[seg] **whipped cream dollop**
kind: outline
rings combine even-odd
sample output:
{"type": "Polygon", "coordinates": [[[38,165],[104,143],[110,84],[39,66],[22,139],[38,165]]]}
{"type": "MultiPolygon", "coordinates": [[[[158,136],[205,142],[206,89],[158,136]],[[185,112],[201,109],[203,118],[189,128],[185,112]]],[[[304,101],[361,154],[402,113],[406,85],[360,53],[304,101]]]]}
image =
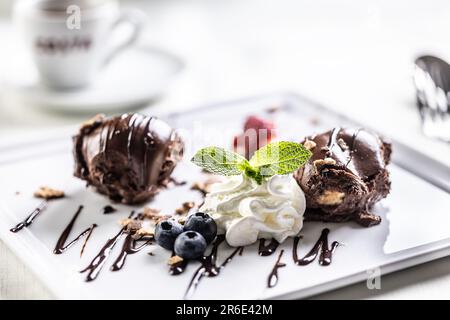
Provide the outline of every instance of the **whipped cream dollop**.
{"type": "Polygon", "coordinates": [[[228,244],[232,246],[242,246],[249,245],[261,238],[268,239],[274,238],[281,243],[288,237],[297,235],[303,226],[303,215],[306,208],[306,203],[304,194],[292,175],[276,175],[258,185],[256,181],[244,175],[227,177],[225,181],[211,185],[211,192],[207,194],[205,201],[200,211],[207,213],[216,221],[219,233],[225,233],[228,244]]]}

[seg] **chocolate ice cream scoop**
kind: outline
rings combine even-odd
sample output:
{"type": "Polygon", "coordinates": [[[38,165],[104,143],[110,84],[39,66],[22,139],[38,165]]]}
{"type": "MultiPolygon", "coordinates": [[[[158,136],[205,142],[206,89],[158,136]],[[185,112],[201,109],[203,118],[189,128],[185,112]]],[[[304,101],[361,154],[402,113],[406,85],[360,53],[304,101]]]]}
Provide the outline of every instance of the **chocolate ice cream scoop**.
{"type": "Polygon", "coordinates": [[[83,125],[77,135],[73,137],[74,147],[75,169],[74,175],[86,181],[97,189],[100,193],[108,195],[112,200],[129,204],[142,202],[151,198],[165,185],[177,163],[181,158],[183,150],[183,142],[176,132],[167,124],[163,121],[154,117],[145,116],[140,114],[124,114],[120,116],[107,118],[103,116],[98,116],[83,125]]]}
{"type": "Polygon", "coordinates": [[[389,173],[385,167],[390,162],[391,144],[384,141],[375,134],[364,129],[352,129],[334,128],[334,129],[306,139],[304,143],[306,147],[310,148],[313,154],[309,162],[295,173],[297,181],[305,193],[308,208],[305,214],[305,219],[324,221],[337,222],[353,220],[366,227],[378,224],[382,221],[380,217],[370,213],[371,209],[376,202],[386,197],[390,189],[389,173]]]}

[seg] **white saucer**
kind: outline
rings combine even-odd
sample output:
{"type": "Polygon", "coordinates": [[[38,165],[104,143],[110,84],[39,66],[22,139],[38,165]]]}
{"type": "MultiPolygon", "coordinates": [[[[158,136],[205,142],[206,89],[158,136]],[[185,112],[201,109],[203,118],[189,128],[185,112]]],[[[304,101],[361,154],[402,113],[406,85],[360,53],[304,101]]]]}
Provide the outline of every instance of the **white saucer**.
{"type": "Polygon", "coordinates": [[[123,52],[104,69],[94,84],[84,89],[76,91],[54,91],[45,87],[40,84],[37,73],[31,64],[25,65],[23,61],[16,61],[17,66],[9,66],[10,73],[4,78],[6,90],[25,105],[39,106],[54,111],[76,113],[116,111],[143,105],[160,96],[174,78],[183,68],[184,64],[178,57],[156,48],[141,45],[123,52]]]}

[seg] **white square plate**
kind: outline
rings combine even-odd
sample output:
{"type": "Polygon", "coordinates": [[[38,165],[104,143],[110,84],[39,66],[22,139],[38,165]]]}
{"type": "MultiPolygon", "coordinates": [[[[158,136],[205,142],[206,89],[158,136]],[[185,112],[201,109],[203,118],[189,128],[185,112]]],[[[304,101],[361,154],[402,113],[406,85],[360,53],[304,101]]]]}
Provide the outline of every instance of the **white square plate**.
{"type": "MultiPolygon", "coordinates": [[[[0,237],[27,264],[58,298],[95,299],[181,299],[198,264],[192,262],[183,275],[169,276],[167,263],[170,253],[155,245],[149,246],[140,252],[128,257],[124,268],[116,273],[109,270],[122,245],[121,241],[116,245],[97,279],[92,282],[85,282],[80,270],[87,266],[107,240],[120,230],[118,220],[127,216],[131,210],[142,208],[117,205],[118,212],[108,215],[102,214],[102,208],[111,201],[85,187],[85,183],[72,176],[73,165],[70,136],[63,135],[48,140],[0,148],[0,237]],[[71,233],[70,239],[94,222],[98,224],[87,244],[84,254],[80,257],[81,241],[61,255],[54,255],[52,251],[61,232],[81,204],[85,206],[71,233]],[[9,229],[28,215],[40,202],[31,195],[42,184],[65,190],[67,198],[53,201],[31,226],[17,233],[11,233],[9,229]]],[[[245,248],[242,256],[237,255],[217,277],[203,279],[192,297],[196,299],[247,299],[298,298],[308,296],[364,280],[374,268],[385,274],[450,254],[450,169],[393,141],[394,157],[391,166],[392,193],[375,207],[375,211],[384,218],[380,225],[365,229],[351,222],[341,224],[306,222],[302,233],[304,237],[299,246],[299,256],[306,254],[318,238],[322,229],[328,227],[331,231],[328,240],[342,243],[333,255],[333,263],[329,266],[320,266],[317,261],[303,267],[295,265],[292,258],[292,239],[283,243],[275,254],[267,257],[258,257],[256,245],[245,248]],[[279,283],[273,288],[267,288],[267,278],[282,248],[285,252],[280,260],[288,265],[279,269],[279,283]]],[[[219,145],[230,147],[232,136],[239,131],[246,116],[251,114],[264,115],[268,107],[281,106],[280,111],[270,115],[276,118],[281,138],[298,141],[303,136],[336,126],[357,125],[346,117],[335,114],[320,106],[295,95],[275,95],[237,101],[161,116],[175,127],[183,129],[187,137],[188,153],[203,145],[219,145]]],[[[200,200],[199,193],[190,189],[191,183],[202,179],[198,168],[186,161],[178,165],[174,174],[177,179],[189,181],[187,185],[171,188],[162,192],[149,206],[160,208],[165,213],[171,213],[185,201],[200,200]]],[[[223,243],[219,248],[218,259],[219,264],[233,250],[223,243]]]]}

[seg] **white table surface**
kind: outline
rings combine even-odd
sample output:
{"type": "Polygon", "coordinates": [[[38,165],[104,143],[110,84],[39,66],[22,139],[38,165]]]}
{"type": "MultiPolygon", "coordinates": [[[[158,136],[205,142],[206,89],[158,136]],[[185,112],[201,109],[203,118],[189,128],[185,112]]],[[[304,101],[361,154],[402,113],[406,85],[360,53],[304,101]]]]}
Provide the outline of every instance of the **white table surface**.
{"type": "MultiPolygon", "coordinates": [[[[445,0],[425,1],[383,1],[281,0],[264,1],[258,0],[197,1],[189,0],[154,0],[150,1],[127,1],[126,5],[137,5],[145,10],[150,18],[142,41],[173,51],[186,60],[187,68],[162,99],[147,108],[148,113],[154,108],[170,110],[258,94],[286,90],[301,93],[346,114],[422,151],[445,163],[450,164],[450,146],[425,138],[421,133],[418,115],[415,108],[411,74],[412,63],[417,54],[432,53],[450,60],[450,42],[447,35],[450,25],[450,2],[445,0]]],[[[383,299],[450,298],[450,257],[382,277],[380,290],[368,290],[365,283],[359,284],[321,295],[316,298],[379,298],[383,299]]],[[[29,105],[22,105],[0,90],[0,145],[81,121],[81,117],[44,112],[29,105]]],[[[13,299],[38,299],[51,298],[50,294],[34,275],[0,242],[0,298],[13,299]]],[[[0,68],[14,58],[14,37],[7,17],[0,21],[0,34],[3,46],[0,55],[0,68]]]]}

